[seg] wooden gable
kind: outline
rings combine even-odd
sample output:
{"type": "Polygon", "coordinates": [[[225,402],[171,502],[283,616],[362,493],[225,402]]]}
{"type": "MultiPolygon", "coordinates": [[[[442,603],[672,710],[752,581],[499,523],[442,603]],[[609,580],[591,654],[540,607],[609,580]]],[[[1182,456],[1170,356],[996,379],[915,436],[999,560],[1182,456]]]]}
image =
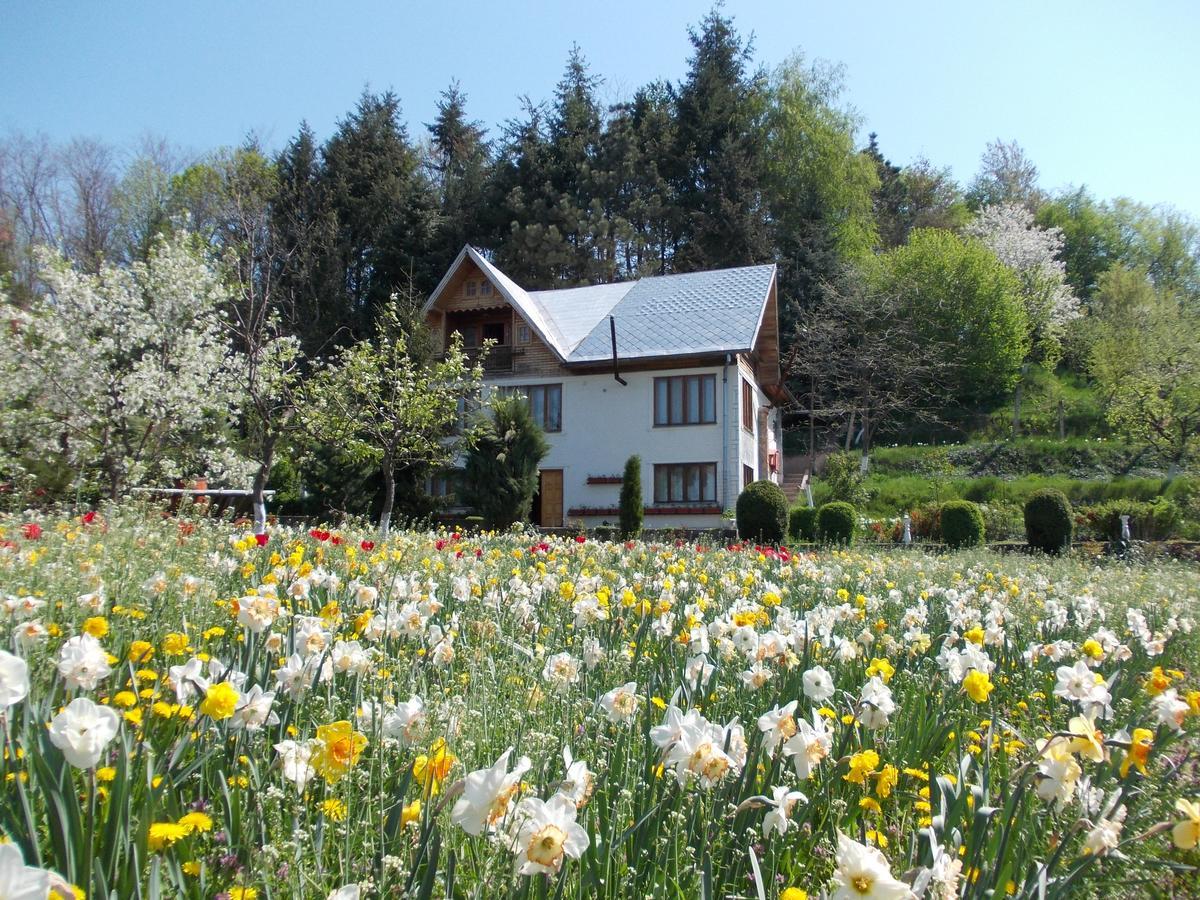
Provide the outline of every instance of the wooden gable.
{"type": "Polygon", "coordinates": [[[426,324],[435,334],[441,346],[448,347],[452,331],[469,332],[468,346],[478,346],[487,336],[497,341],[497,346],[485,363],[488,374],[560,374],[562,369],[554,351],[542,341],[534,327],[508,301],[483,270],[469,257],[464,259],[442,288],[435,303],[426,313],[426,324]]]}

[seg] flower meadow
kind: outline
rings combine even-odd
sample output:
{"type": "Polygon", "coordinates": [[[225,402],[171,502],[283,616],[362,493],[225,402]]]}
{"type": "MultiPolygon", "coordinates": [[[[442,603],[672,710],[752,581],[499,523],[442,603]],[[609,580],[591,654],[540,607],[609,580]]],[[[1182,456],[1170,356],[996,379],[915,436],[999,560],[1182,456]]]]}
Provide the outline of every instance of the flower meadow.
{"type": "Polygon", "coordinates": [[[774,548],[401,531],[383,543],[363,530],[277,530],[259,538],[223,520],[167,517],[150,507],[116,506],[81,517],[0,519],[0,709],[4,733],[0,896],[260,898],[279,897],[664,897],[677,898],[1189,896],[1200,895],[1200,632],[1200,570],[1180,564],[873,550],[794,554],[774,548]]]}

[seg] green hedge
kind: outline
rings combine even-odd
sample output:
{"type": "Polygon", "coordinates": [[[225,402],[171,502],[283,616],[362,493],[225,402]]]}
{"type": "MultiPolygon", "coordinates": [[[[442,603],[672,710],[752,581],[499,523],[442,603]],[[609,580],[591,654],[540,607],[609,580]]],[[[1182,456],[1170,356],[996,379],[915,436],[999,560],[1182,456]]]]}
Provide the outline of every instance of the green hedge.
{"type": "Polygon", "coordinates": [[[800,506],[792,509],[789,515],[789,524],[788,533],[791,540],[801,542],[815,542],[817,538],[817,519],[818,509],[814,507],[800,506]]]}
{"type": "Polygon", "coordinates": [[[783,542],[788,527],[788,508],[786,496],[780,487],[771,481],[759,480],[748,485],[739,496],[736,505],[736,518],[739,537],[744,540],[753,540],[767,544],[778,544],[783,542]]]}
{"type": "Polygon", "coordinates": [[[1073,519],[1070,501],[1059,490],[1047,489],[1035,493],[1026,502],[1024,512],[1027,543],[1033,548],[1049,553],[1059,553],[1070,548],[1073,532],[1073,519]]]}
{"type": "Polygon", "coordinates": [[[951,548],[973,547],[983,544],[985,539],[985,525],[984,518],[978,506],[968,500],[955,500],[943,504],[940,511],[940,528],[943,541],[951,548]]]}
{"type": "Polygon", "coordinates": [[[846,502],[836,501],[824,505],[819,509],[817,517],[817,532],[820,540],[827,543],[849,545],[853,543],[857,528],[857,512],[853,506],[846,502]]]}

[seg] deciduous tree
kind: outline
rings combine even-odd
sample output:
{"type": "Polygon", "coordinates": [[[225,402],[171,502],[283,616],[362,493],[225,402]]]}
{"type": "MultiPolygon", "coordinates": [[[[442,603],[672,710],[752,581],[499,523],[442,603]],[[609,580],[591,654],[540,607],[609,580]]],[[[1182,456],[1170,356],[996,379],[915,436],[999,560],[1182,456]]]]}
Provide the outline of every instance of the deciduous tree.
{"type": "Polygon", "coordinates": [[[384,482],[384,496],[378,529],[384,538],[389,534],[395,495],[397,469],[440,467],[449,463],[460,447],[474,442],[474,430],[462,426],[463,403],[479,395],[483,372],[481,362],[470,363],[457,336],[442,359],[430,361],[411,348],[423,341],[413,337],[412,317],[404,306],[413,304],[411,292],[403,297],[394,296],[379,309],[373,336],[343,349],[311,382],[311,393],[302,413],[311,433],[324,443],[337,446],[351,460],[378,465],[384,482]]]}

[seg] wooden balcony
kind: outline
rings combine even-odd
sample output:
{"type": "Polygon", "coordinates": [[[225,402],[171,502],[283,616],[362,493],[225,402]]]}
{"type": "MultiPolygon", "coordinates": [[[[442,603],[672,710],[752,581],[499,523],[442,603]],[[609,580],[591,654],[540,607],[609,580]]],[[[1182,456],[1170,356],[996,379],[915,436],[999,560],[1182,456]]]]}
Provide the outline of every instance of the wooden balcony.
{"type": "Polygon", "coordinates": [[[486,352],[481,348],[467,348],[465,352],[469,360],[473,363],[481,357],[483,358],[483,366],[485,374],[510,374],[514,371],[516,359],[526,354],[524,349],[506,345],[494,346],[486,352]]]}

